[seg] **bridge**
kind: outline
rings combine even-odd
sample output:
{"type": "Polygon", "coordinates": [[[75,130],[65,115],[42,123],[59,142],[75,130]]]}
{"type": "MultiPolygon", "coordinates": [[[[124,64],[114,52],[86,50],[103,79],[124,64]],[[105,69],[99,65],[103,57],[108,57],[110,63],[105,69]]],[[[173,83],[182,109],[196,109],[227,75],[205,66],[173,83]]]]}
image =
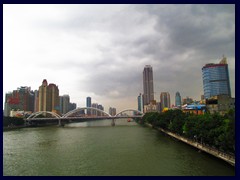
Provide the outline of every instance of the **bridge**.
{"type": "Polygon", "coordinates": [[[58,121],[59,126],[63,126],[63,122],[69,122],[67,123],[76,122],[83,122],[89,120],[97,120],[108,119],[112,120],[112,126],[116,125],[115,124],[116,119],[125,118],[142,118],[144,114],[144,113],[134,109],[126,109],[121,111],[114,116],[113,116],[106,112],[102,110],[92,107],[81,107],[83,108],[78,108],[68,112],[67,113],[62,115],[62,116],[54,112],[46,111],[41,111],[33,113],[27,118],[24,119],[26,125],[32,122],[33,121],[37,122],[44,121],[58,121]],[[81,114],[81,113],[86,110],[90,110],[98,114],[98,115],[90,115],[81,114]],[[37,116],[44,115],[46,116],[47,114],[51,116],[52,117],[47,117],[40,118],[37,116]],[[127,114],[127,112],[132,112],[131,116],[127,114]],[[80,112],[80,116],[79,114],[80,112]]]}

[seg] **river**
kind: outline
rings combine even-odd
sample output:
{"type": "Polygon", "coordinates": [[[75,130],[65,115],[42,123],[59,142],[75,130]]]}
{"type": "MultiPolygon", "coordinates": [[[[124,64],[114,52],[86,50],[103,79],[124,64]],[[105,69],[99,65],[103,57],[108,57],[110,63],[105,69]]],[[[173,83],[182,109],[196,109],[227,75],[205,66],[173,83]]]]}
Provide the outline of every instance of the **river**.
{"type": "Polygon", "coordinates": [[[36,176],[40,175],[47,176],[115,176],[190,176],[235,176],[235,169],[225,162],[202,152],[201,153],[192,147],[181,142],[175,140],[151,128],[138,125],[134,122],[129,122],[125,119],[117,120],[115,127],[110,126],[112,120],[106,120],[69,124],[64,127],[50,126],[46,127],[26,128],[3,132],[3,175],[6,176],[10,175],[15,176],[36,176]]]}

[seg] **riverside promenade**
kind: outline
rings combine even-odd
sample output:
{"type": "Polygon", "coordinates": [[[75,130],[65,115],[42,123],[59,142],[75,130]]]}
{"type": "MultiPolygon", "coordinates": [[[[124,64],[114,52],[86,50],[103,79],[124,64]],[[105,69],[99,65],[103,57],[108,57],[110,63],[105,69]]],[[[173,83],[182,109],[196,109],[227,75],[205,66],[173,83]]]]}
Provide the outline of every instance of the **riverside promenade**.
{"type": "MultiPolygon", "coordinates": [[[[187,138],[185,138],[174,133],[168,131],[161,128],[158,128],[154,127],[154,128],[170,136],[188,144],[200,150],[210,154],[227,162],[233,166],[235,166],[235,156],[230,155],[222,152],[218,150],[202,144],[187,138]]],[[[153,127],[151,124],[146,124],[147,126],[152,127],[153,127]]]]}

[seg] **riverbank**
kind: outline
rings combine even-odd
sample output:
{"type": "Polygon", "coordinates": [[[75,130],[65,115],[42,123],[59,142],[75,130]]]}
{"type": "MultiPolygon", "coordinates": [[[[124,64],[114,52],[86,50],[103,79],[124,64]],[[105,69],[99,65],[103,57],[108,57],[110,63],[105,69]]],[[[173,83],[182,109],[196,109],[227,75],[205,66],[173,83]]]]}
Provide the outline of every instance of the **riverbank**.
{"type": "Polygon", "coordinates": [[[13,126],[3,127],[3,131],[9,131],[23,128],[27,128],[40,127],[52,126],[56,126],[59,124],[48,123],[50,124],[43,124],[33,125],[29,125],[25,126],[27,125],[23,125],[13,126]]]}
{"type": "Polygon", "coordinates": [[[235,157],[225,153],[219,151],[210,147],[204,145],[195,141],[193,141],[189,139],[185,138],[174,133],[168,131],[161,128],[154,127],[150,124],[148,124],[146,123],[147,126],[158,130],[174,138],[181,141],[198,149],[202,151],[212,155],[227,162],[233,166],[235,167],[235,157]]]}

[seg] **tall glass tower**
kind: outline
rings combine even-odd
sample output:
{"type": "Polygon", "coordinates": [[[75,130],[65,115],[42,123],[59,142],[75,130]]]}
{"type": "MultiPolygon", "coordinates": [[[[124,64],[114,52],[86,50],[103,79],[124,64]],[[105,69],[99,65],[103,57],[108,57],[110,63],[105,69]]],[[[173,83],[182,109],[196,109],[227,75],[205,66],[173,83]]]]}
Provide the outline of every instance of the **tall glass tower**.
{"type": "MultiPolygon", "coordinates": [[[[92,103],[91,105],[91,97],[87,97],[86,100],[86,107],[91,107],[92,103]]],[[[88,109],[87,111],[87,115],[91,115],[91,110],[88,109]]]]}
{"type": "Polygon", "coordinates": [[[214,96],[224,94],[224,95],[228,95],[231,97],[230,83],[229,78],[228,64],[227,63],[226,57],[223,57],[219,64],[212,64],[214,63],[207,64],[202,68],[203,86],[204,92],[204,96],[206,99],[211,97],[214,96]]]}
{"type": "Polygon", "coordinates": [[[175,99],[175,106],[177,107],[181,107],[181,97],[179,92],[176,92],[175,99]]]}
{"type": "Polygon", "coordinates": [[[154,96],[153,81],[153,71],[151,66],[150,65],[146,65],[144,68],[143,73],[143,91],[144,89],[143,99],[144,105],[146,105],[150,104],[150,101],[154,100],[154,96]]]}
{"type": "Polygon", "coordinates": [[[143,112],[143,97],[142,99],[143,95],[140,93],[137,99],[138,99],[138,111],[143,112]]]}

